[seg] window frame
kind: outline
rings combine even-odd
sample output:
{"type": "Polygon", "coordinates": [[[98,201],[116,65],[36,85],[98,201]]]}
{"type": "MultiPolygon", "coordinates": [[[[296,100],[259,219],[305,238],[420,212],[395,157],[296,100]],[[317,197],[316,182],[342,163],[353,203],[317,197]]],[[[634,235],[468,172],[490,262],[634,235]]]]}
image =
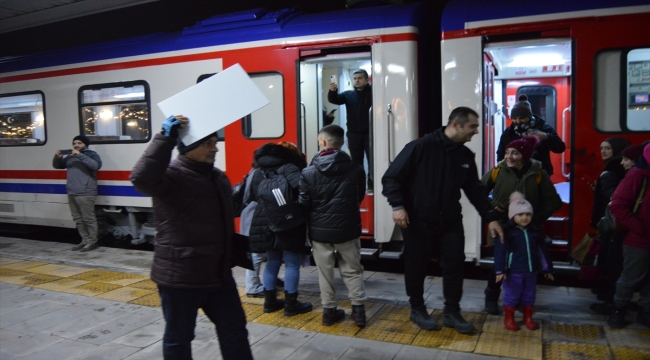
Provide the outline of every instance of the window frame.
{"type": "Polygon", "coordinates": [[[26,143],[3,144],[2,141],[5,138],[0,138],[0,147],[7,147],[30,146],[42,146],[46,144],[48,139],[47,127],[46,114],[46,101],[44,92],[41,90],[32,90],[28,91],[9,93],[0,94],[0,97],[12,97],[25,95],[36,94],[40,94],[42,103],[43,125],[44,139],[40,144],[38,141],[35,143],[31,143],[25,142],[26,143]]]}

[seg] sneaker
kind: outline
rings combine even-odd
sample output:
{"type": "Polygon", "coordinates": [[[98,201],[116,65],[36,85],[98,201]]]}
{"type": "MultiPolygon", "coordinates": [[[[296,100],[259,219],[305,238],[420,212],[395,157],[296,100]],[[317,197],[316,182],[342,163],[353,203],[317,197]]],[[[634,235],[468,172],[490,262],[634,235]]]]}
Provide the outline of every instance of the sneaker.
{"type": "Polygon", "coordinates": [[[322,325],[325,326],[331,326],[345,318],[345,314],[344,310],[335,308],[323,308],[323,312],[322,325]]]}
{"type": "Polygon", "coordinates": [[[475,327],[470,323],[469,323],[461,316],[460,312],[454,312],[450,313],[443,313],[443,324],[447,327],[453,328],[458,332],[462,334],[469,334],[473,333],[477,331],[475,327]]]}
{"type": "Polygon", "coordinates": [[[353,321],[354,321],[356,326],[364,328],[366,324],[366,318],[365,309],[364,305],[352,305],[352,310],[351,317],[353,321]]]}
{"type": "Polygon", "coordinates": [[[77,251],[81,249],[87,244],[84,243],[80,243],[82,244],[79,244],[71,248],[72,251],[77,251]]]}
{"type": "Polygon", "coordinates": [[[263,290],[255,293],[246,293],[246,296],[250,298],[263,298],[265,297],[264,292],[263,290]]]}
{"type": "Polygon", "coordinates": [[[91,251],[99,247],[98,246],[95,242],[95,244],[91,244],[87,245],[81,249],[80,248],[80,252],[86,252],[91,251]]]}
{"type": "Polygon", "coordinates": [[[627,324],[625,320],[626,314],[626,308],[614,308],[614,309],[608,320],[608,325],[612,328],[617,329],[624,328],[627,324]]]}
{"type": "Polygon", "coordinates": [[[441,328],[436,321],[431,318],[427,311],[425,306],[415,308],[411,308],[410,316],[410,320],[420,327],[421,329],[428,330],[440,330],[441,328]]]}
{"type": "Polygon", "coordinates": [[[644,326],[650,328],[650,310],[639,310],[637,314],[636,322],[639,324],[644,326]]]}

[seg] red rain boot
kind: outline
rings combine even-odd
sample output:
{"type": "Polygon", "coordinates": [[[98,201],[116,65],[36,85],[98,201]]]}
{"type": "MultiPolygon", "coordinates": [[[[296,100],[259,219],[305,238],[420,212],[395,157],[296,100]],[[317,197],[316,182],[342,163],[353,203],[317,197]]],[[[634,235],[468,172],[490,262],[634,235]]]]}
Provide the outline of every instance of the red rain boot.
{"type": "Polygon", "coordinates": [[[514,317],[515,307],[511,306],[504,306],[504,315],[505,313],[504,322],[505,328],[508,330],[514,331],[518,331],[519,327],[516,323],[514,319],[514,317]]]}
{"type": "Polygon", "coordinates": [[[534,322],[532,318],[533,310],[533,306],[523,306],[524,320],[525,326],[530,330],[535,330],[539,329],[539,328],[538,324],[534,322]]]}

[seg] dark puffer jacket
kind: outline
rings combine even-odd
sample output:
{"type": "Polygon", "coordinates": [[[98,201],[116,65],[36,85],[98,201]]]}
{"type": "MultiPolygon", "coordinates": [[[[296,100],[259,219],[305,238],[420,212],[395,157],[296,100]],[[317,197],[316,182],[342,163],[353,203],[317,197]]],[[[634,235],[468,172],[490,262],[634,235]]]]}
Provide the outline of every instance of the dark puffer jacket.
{"type": "Polygon", "coordinates": [[[362,167],[353,163],[349,155],[341,151],[330,149],[325,149],[315,156],[310,166],[303,170],[300,182],[300,204],[308,210],[308,217],[309,236],[312,241],[334,244],[346,242],[361,237],[361,219],[359,207],[365,195],[365,173],[362,167]]]}
{"type": "Polygon", "coordinates": [[[613,194],[620,182],[625,176],[625,169],[621,164],[622,156],[614,156],[607,161],[603,170],[596,182],[596,185],[594,191],[594,202],[592,208],[592,214],[590,224],[592,228],[597,229],[597,225],[601,218],[604,216],[607,205],[611,200],[613,194]]]}
{"type": "Polygon", "coordinates": [[[157,133],[150,145],[136,164],[131,175],[131,180],[137,190],[153,198],[153,209],[157,224],[156,244],[151,277],[156,284],[167,287],[180,288],[201,288],[218,286],[232,276],[230,271],[234,222],[231,197],[231,185],[224,173],[209,163],[196,162],[181,155],[170,163],[172,150],[176,145],[176,140],[157,133]]]}
{"type": "Polygon", "coordinates": [[[502,245],[498,235],[495,241],[495,248],[494,267],[496,274],[513,273],[527,273],[540,271],[544,273],[553,273],[553,268],[545,241],[545,234],[532,225],[525,228],[518,227],[510,220],[508,224],[504,229],[504,235],[505,239],[502,245]]]}
{"type": "Polygon", "coordinates": [[[254,176],[251,187],[254,198],[259,203],[254,213],[249,236],[250,248],[252,252],[261,253],[272,250],[284,250],[296,253],[307,253],[311,249],[305,246],[306,240],[306,223],[287,231],[274,233],[270,231],[264,210],[258,197],[258,188],[266,172],[277,169],[283,166],[284,174],[294,191],[294,199],[298,200],[298,189],[301,170],[306,167],[306,161],[302,156],[280,145],[268,143],[255,150],[254,158],[259,167],[254,176]]]}

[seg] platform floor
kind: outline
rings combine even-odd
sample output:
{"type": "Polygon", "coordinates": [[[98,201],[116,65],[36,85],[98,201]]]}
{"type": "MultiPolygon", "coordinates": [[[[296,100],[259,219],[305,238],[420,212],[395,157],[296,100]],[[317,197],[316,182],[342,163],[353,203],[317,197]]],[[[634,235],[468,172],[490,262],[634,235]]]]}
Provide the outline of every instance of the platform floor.
{"type": "MultiPolygon", "coordinates": [[[[284,317],[281,312],[266,315],[262,311],[262,300],[244,296],[244,270],[236,267],[233,272],[241,293],[248,321],[249,338],[255,359],[482,359],[505,358],[530,359],[650,359],[650,330],[634,323],[635,312],[628,315],[631,325],[621,330],[608,329],[605,317],[593,314],[588,307],[595,299],[588,289],[546,286],[539,286],[535,318],[541,326],[541,330],[510,332],[503,329],[503,317],[487,315],[483,312],[484,281],[465,280],[462,306],[464,317],[480,330],[477,335],[462,335],[449,328],[438,331],[422,331],[408,320],[409,308],[401,274],[366,272],[364,277],[368,301],[366,305],[369,322],[366,328],[360,330],[349,320],[350,302],[343,300],[348,291],[340,280],[336,284],[341,300],[340,307],[347,311],[346,321],[331,327],[322,327],[316,267],[301,268],[300,300],[312,302],[315,311],[293,317],[284,317]]],[[[68,244],[0,237],[0,359],[162,359],[161,340],[165,326],[155,285],[148,278],[152,252],[105,248],[86,253],[72,252],[68,244]]],[[[199,315],[193,347],[194,359],[221,359],[213,325],[204,315],[199,315]]],[[[439,319],[443,305],[440,277],[429,277],[426,281],[426,304],[439,319]]]]}

